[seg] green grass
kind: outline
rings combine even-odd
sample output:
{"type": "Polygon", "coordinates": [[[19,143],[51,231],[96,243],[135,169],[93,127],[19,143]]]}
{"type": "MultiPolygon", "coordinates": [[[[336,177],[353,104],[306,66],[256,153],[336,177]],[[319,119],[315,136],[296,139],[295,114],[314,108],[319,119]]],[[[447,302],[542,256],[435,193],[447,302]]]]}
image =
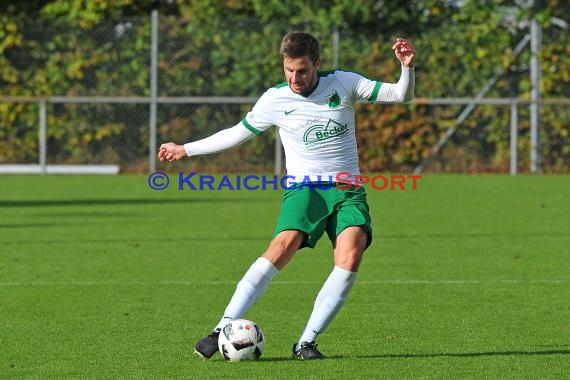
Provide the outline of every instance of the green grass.
{"type": "Polygon", "coordinates": [[[259,362],[225,363],[219,355],[206,363],[193,356],[193,344],[216,324],[241,275],[268,244],[279,209],[281,191],[177,191],[173,186],[161,192],[149,189],[146,176],[105,176],[0,176],[0,378],[51,379],[73,378],[82,379],[209,379],[251,378],[268,379],[459,379],[561,379],[570,377],[570,176],[423,176],[416,191],[368,191],[375,231],[373,246],[367,251],[356,284],[339,315],[318,342],[329,361],[299,362],[290,359],[290,345],[297,339],[310,312],[315,295],[331,269],[330,244],[324,237],[314,250],[303,250],[275,280],[247,316],[261,324],[267,339],[265,352],[259,362]]]}

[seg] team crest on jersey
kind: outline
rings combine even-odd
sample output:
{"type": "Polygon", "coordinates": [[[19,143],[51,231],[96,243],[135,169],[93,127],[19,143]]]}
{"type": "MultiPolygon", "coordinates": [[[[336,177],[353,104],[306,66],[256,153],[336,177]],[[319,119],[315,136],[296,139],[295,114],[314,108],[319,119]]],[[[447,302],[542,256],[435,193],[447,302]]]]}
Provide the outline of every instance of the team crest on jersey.
{"type": "Polygon", "coordinates": [[[341,103],[341,99],[337,91],[336,91],[332,94],[326,99],[329,107],[334,109],[339,107],[341,103]]]}
{"type": "Polygon", "coordinates": [[[348,124],[341,124],[331,119],[330,118],[326,125],[320,124],[314,124],[307,129],[304,134],[303,139],[307,146],[321,142],[344,135],[348,132],[348,124]]]}

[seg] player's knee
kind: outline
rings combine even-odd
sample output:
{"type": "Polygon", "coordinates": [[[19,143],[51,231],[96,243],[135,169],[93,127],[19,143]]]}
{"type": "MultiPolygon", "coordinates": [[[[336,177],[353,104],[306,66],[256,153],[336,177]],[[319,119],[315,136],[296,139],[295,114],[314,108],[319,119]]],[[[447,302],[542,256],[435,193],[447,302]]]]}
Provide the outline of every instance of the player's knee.
{"type": "Polygon", "coordinates": [[[296,251],[301,245],[306,235],[301,231],[295,230],[287,230],[280,233],[272,240],[271,245],[280,250],[284,251],[288,251],[292,250],[296,251]]]}
{"type": "Polygon", "coordinates": [[[303,232],[294,230],[288,230],[280,233],[273,239],[263,256],[274,264],[279,269],[281,269],[291,260],[295,253],[300,247],[306,235],[303,232]]]}
{"type": "Polygon", "coordinates": [[[357,272],[364,252],[360,250],[355,248],[356,249],[344,250],[340,252],[335,252],[335,258],[334,256],[335,265],[343,269],[353,272],[357,272]]]}

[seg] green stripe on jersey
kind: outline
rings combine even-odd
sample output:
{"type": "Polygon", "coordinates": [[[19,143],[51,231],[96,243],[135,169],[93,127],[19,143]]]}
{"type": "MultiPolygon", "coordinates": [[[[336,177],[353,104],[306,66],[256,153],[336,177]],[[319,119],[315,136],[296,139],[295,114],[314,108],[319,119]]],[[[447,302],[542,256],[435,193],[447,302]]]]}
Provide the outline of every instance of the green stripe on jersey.
{"type": "Polygon", "coordinates": [[[382,82],[378,81],[377,81],[372,93],[368,99],[368,102],[373,103],[376,101],[382,82]]]}
{"type": "Polygon", "coordinates": [[[257,135],[260,135],[264,132],[257,129],[247,122],[246,118],[242,119],[242,122],[247,129],[253,133],[257,135]]]}

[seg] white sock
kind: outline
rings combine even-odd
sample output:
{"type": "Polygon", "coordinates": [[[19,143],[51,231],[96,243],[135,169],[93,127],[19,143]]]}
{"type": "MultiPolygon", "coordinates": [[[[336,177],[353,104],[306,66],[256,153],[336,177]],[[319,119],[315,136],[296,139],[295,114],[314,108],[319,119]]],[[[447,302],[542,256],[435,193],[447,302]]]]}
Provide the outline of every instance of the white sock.
{"type": "Polygon", "coordinates": [[[253,263],[238,284],[234,293],[224,312],[224,314],[220,321],[216,326],[214,330],[223,328],[229,321],[243,317],[249,309],[259,298],[264,292],[268,284],[279,271],[271,262],[263,257],[260,257],[253,263]]]}
{"type": "Polygon", "coordinates": [[[315,341],[318,335],[325,331],[327,327],[341,308],[356,279],[356,272],[351,272],[342,268],[335,266],[333,270],[325,282],[316,299],[312,313],[306,326],[298,342],[311,342],[315,341]]]}

